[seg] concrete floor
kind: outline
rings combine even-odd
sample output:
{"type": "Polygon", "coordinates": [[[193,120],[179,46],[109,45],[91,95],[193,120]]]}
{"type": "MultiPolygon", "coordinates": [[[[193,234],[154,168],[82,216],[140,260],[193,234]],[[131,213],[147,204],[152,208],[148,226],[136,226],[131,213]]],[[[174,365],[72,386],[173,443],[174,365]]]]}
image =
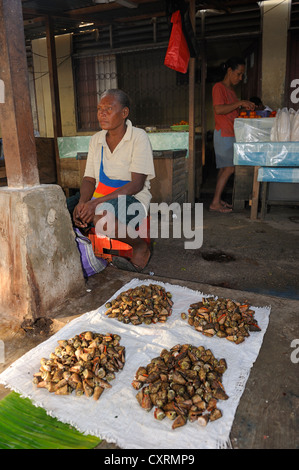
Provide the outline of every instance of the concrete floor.
{"type": "MultiPolygon", "coordinates": [[[[298,431],[299,389],[298,372],[299,364],[291,361],[291,354],[294,350],[291,346],[292,341],[299,338],[298,318],[299,302],[299,207],[273,206],[264,220],[251,221],[249,208],[240,213],[222,214],[209,213],[205,203],[203,217],[203,246],[196,250],[184,250],[183,239],[156,239],[153,244],[153,255],[144,273],[137,276],[133,273],[118,270],[110,266],[103,272],[89,279],[84,290],[78,293],[77,298],[68,299],[51,313],[53,321],[50,326],[38,324],[36,329],[24,332],[10,318],[1,324],[0,337],[5,343],[5,363],[0,365],[0,373],[16,359],[54,333],[72,319],[101,305],[117,290],[133,278],[153,279],[185,286],[210,294],[240,300],[247,298],[252,305],[271,305],[270,322],[258,358],[254,364],[237,410],[230,437],[232,448],[290,449],[299,448],[298,431]]],[[[98,448],[114,448],[113,444],[103,442],[98,448]]],[[[0,399],[9,392],[0,385],[0,399]]]]}
{"type": "Polygon", "coordinates": [[[203,244],[201,248],[196,250],[184,250],[184,239],[160,239],[154,242],[154,254],[146,272],[152,272],[156,275],[197,282],[228,288],[299,299],[299,206],[273,206],[263,221],[259,219],[255,221],[250,219],[250,209],[246,209],[242,212],[225,214],[211,213],[207,210],[207,204],[204,204],[203,221],[203,244]]]}

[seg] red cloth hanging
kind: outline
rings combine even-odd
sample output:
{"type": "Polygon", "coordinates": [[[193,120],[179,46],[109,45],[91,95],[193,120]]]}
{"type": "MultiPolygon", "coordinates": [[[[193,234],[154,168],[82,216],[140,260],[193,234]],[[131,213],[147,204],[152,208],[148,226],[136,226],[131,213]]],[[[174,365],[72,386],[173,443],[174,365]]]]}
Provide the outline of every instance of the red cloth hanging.
{"type": "Polygon", "coordinates": [[[182,73],[187,73],[190,56],[190,52],[182,28],[182,24],[181,15],[179,9],[173,13],[171,19],[172,24],[172,29],[166,54],[164,64],[168,67],[182,73]]]}

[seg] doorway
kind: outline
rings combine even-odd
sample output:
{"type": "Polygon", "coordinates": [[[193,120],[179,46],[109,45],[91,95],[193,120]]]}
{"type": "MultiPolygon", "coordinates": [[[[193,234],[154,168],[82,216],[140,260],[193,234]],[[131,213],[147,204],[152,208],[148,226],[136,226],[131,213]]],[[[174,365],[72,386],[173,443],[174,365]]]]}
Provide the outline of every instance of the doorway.
{"type": "MultiPolygon", "coordinates": [[[[258,36],[254,38],[233,38],[207,42],[207,66],[206,89],[206,117],[207,123],[205,164],[203,167],[203,175],[198,202],[210,202],[213,196],[216,184],[217,173],[213,143],[214,121],[212,98],[212,89],[215,83],[220,80],[219,71],[219,66],[231,57],[236,56],[244,58],[246,65],[246,70],[244,80],[236,89],[237,96],[241,99],[248,99],[252,96],[260,96],[261,90],[261,38],[258,36]]],[[[224,191],[223,198],[232,204],[235,179],[235,174],[230,179],[224,191]]]]}

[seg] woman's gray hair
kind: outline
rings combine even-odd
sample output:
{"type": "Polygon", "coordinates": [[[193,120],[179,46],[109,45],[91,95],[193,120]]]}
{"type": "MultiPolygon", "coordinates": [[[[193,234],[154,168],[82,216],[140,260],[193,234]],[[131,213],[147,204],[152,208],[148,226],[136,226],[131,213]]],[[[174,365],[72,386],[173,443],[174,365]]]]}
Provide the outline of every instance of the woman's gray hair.
{"type": "Polygon", "coordinates": [[[112,95],[116,97],[116,98],[123,107],[123,108],[126,107],[130,110],[131,103],[130,100],[129,96],[123,90],[117,89],[109,89],[107,90],[106,90],[101,94],[100,99],[108,95],[112,95]]]}

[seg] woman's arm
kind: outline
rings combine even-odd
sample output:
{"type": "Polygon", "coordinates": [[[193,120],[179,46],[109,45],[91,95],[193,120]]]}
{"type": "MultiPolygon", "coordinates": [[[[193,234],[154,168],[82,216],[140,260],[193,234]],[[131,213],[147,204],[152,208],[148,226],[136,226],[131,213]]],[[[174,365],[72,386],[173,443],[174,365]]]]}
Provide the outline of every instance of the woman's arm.
{"type": "Polygon", "coordinates": [[[95,190],[96,179],[89,177],[84,177],[81,184],[80,191],[80,198],[79,203],[84,203],[89,201],[92,197],[95,190]]]}
{"type": "Polygon", "coordinates": [[[242,100],[238,101],[234,102],[236,103],[214,105],[214,110],[217,115],[223,115],[228,114],[233,111],[241,107],[248,110],[253,110],[255,109],[255,105],[251,102],[246,100],[242,100]]]}

